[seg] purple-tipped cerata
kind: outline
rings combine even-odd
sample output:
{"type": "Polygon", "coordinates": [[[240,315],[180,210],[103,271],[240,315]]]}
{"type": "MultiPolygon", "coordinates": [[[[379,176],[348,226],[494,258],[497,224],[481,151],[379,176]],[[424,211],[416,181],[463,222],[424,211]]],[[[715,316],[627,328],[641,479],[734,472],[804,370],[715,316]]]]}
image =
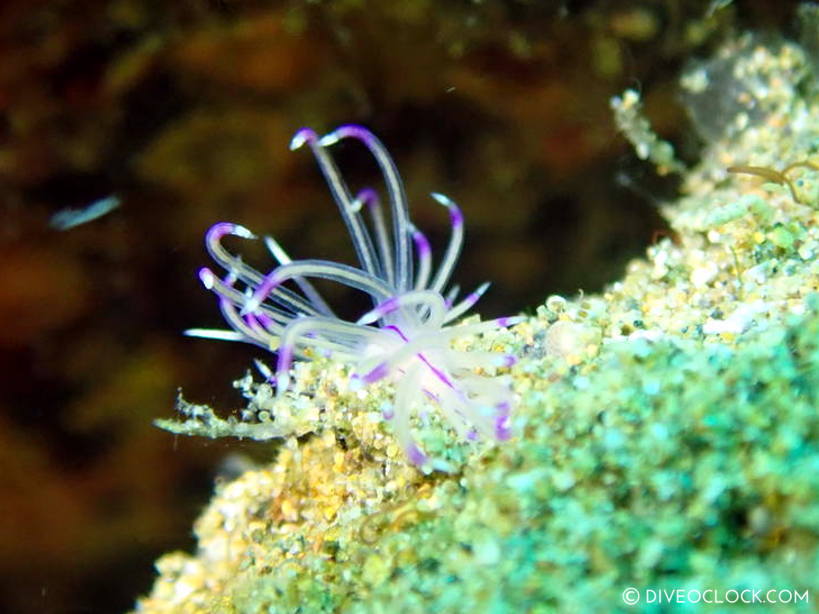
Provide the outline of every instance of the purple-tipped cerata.
{"type": "Polygon", "coordinates": [[[221,245],[226,235],[251,240],[258,238],[244,226],[218,222],[206,233],[206,246],[212,258],[226,271],[222,277],[203,267],[198,274],[204,286],[218,296],[220,309],[232,330],[190,329],[188,335],[253,343],[278,354],[276,375],[271,377],[280,395],[289,386],[292,361],[315,353],[350,363],[355,368],[349,384],[352,390],[387,378],[397,384],[394,405],[383,410],[411,462],[421,466],[429,461],[412,436],[410,415],[432,401],[465,440],[481,436],[501,440],[509,439],[513,396],[507,381],[492,376],[496,368],[515,365],[514,355],[453,350],[451,341],[462,335],[479,334],[518,323],[521,319],[508,317],[474,324],[452,324],[478,301],[489,285],[484,284],[456,303],[457,287],[446,289],[463,244],[464,222],[460,208],[446,196],[432,192],[431,197],[449,210],[451,226],[450,241],[436,270],[432,270],[432,249],[425,235],[411,223],[404,189],[395,165],[381,142],[363,126],[345,125],[322,137],[307,127],[298,131],[290,142],[291,149],[309,146],[326,180],[351,237],[360,266],[353,266],[317,259],[292,261],[275,240],[266,236],[263,241],[278,265],[263,275],[221,245]],[[376,191],[368,187],[352,193],[327,149],[343,139],[357,140],[371,152],[382,173],[387,192],[386,209],[376,191]],[[338,282],[365,292],[372,298],[372,308],[354,321],[340,320],[309,280],[318,278],[338,282]]]}

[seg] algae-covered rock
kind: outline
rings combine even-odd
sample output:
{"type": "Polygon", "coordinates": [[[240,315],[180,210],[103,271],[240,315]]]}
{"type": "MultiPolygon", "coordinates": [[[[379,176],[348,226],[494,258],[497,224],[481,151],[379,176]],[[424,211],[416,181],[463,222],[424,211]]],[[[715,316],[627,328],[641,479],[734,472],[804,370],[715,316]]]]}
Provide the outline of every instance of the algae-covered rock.
{"type": "MultiPolygon", "coordinates": [[[[720,63],[695,67],[697,87],[708,87],[709,71],[720,69],[711,95],[730,82],[730,92],[773,92],[749,113],[742,104],[732,105],[734,117],[708,118],[727,127],[707,143],[700,165],[686,174],[681,198],[664,209],[676,236],[658,242],[604,293],[568,300],[552,297],[533,317],[498,336],[460,342],[488,348],[498,344],[521,357],[511,371],[519,401],[513,416],[513,439],[500,445],[462,444],[435,419],[420,424],[426,448],[446,458],[452,471],[424,473],[407,464],[378,415],[379,404],[392,395],[388,387],[350,391],[342,368],[301,366],[294,390],[310,391],[316,433],[286,440],[273,463],[221,486],[195,526],[199,547],[194,554],[171,553],[157,561],[159,576],[151,594],[138,602],[137,612],[493,612],[606,611],[676,607],[680,595],[689,608],[810,609],[819,589],[819,274],[819,207],[815,190],[819,177],[819,100],[800,93],[818,91],[805,82],[816,78],[800,47],[786,42],[766,47],[744,38],[720,51],[720,63]],[[757,173],[728,173],[728,166],[782,170],[797,162],[787,177],[796,192],[757,173]],[[726,78],[726,66],[741,67],[726,78]]],[[[274,422],[278,403],[292,414],[305,397],[294,394],[270,406],[274,422]]]]}

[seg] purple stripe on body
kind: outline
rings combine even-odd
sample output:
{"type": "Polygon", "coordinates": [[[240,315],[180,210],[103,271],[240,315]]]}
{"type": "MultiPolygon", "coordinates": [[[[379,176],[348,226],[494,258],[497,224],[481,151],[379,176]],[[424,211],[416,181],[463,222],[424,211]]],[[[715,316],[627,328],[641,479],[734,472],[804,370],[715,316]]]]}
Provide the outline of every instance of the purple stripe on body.
{"type": "Polygon", "coordinates": [[[455,388],[453,384],[449,379],[444,372],[433,365],[430,362],[422,353],[418,353],[417,355],[431,370],[444,384],[450,388],[454,389],[455,388]]]}
{"type": "Polygon", "coordinates": [[[416,245],[420,257],[424,258],[428,257],[431,253],[431,246],[428,240],[424,234],[417,230],[413,232],[413,239],[416,245]]]}
{"type": "Polygon", "coordinates": [[[396,310],[399,306],[399,301],[398,297],[391,297],[376,307],[373,312],[381,315],[385,315],[391,312],[396,310]]]}
{"type": "Polygon", "coordinates": [[[278,350],[277,373],[281,374],[287,372],[290,368],[293,358],[293,345],[287,344],[280,347],[278,350]]]}
{"type": "Polygon", "coordinates": [[[361,125],[351,124],[347,124],[339,127],[331,133],[339,138],[350,137],[358,139],[368,145],[373,143],[375,139],[374,135],[367,129],[361,125]]]}
{"type": "Polygon", "coordinates": [[[509,354],[502,357],[503,361],[502,366],[505,367],[511,367],[517,364],[518,360],[516,356],[509,354]]]}
{"type": "Polygon", "coordinates": [[[276,274],[278,270],[274,270],[263,279],[261,284],[259,285],[254,293],[254,297],[258,296],[261,297],[260,302],[265,298],[281,284],[281,283],[276,274]]]}
{"type": "Polygon", "coordinates": [[[383,330],[391,330],[397,333],[402,340],[406,342],[410,341],[408,339],[398,327],[394,325],[388,325],[383,328],[383,330]]]}
{"type": "Polygon", "coordinates": [[[226,222],[218,222],[210,227],[206,234],[206,241],[218,243],[224,236],[229,235],[238,236],[244,238],[257,238],[250,230],[243,226],[238,224],[226,222]]]}
{"type": "Polygon", "coordinates": [[[305,142],[309,142],[312,146],[318,139],[317,134],[312,129],[304,127],[297,131],[292,138],[289,146],[291,150],[299,149],[305,142]]]}
{"type": "Polygon", "coordinates": [[[521,316],[508,316],[504,317],[496,318],[495,323],[500,327],[507,327],[515,325],[524,321],[526,319],[521,316]]]}
{"type": "Polygon", "coordinates": [[[275,269],[264,278],[251,297],[245,304],[241,313],[246,313],[255,311],[265,300],[281,283],[277,276],[278,269],[275,269]]]}
{"type": "Polygon", "coordinates": [[[370,209],[379,206],[379,200],[377,192],[371,188],[364,188],[357,193],[356,199],[367,205],[370,209]]]}
{"type": "Polygon", "coordinates": [[[243,316],[244,321],[250,328],[259,331],[261,327],[260,323],[257,317],[252,313],[248,313],[243,316]]]}
{"type": "MultiPolygon", "coordinates": [[[[434,366],[424,355],[424,354],[420,352],[416,354],[421,361],[425,363],[436,376],[441,381],[450,388],[454,389],[455,387],[444,372],[434,366]]],[[[409,341],[405,334],[395,325],[391,325],[384,327],[384,330],[392,330],[398,334],[404,342],[409,342],[409,341]]]]}
{"type": "Polygon", "coordinates": [[[363,377],[364,384],[370,384],[375,382],[379,380],[388,375],[389,371],[388,365],[385,363],[380,363],[363,377]]]}
{"type": "Polygon", "coordinates": [[[428,461],[428,457],[424,454],[416,444],[413,443],[408,445],[406,449],[406,453],[410,461],[414,464],[418,466],[423,465],[428,461]]]}
{"type": "Polygon", "coordinates": [[[226,235],[232,234],[236,225],[232,223],[224,222],[220,222],[212,225],[208,230],[206,234],[206,241],[218,241],[226,235]]]}
{"type": "Polygon", "coordinates": [[[430,398],[434,401],[440,403],[440,397],[431,391],[427,390],[428,389],[423,389],[423,392],[430,398]]]}
{"type": "Polygon", "coordinates": [[[508,415],[505,415],[496,417],[494,426],[495,430],[495,434],[498,440],[503,441],[508,440],[511,436],[510,419],[508,415]]]}
{"type": "Polygon", "coordinates": [[[458,227],[462,226],[464,222],[464,218],[462,213],[459,207],[452,202],[448,207],[450,215],[450,219],[453,227],[458,227]]]}
{"type": "Polygon", "coordinates": [[[262,312],[259,312],[255,314],[256,319],[266,328],[268,329],[275,325],[275,321],[271,317],[266,314],[262,312]]]}

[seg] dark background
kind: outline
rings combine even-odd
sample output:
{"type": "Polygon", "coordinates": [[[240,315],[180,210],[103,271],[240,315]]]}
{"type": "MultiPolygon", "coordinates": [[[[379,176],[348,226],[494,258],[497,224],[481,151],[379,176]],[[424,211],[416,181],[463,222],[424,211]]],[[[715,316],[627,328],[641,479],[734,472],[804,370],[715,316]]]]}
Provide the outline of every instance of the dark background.
{"type": "MultiPolygon", "coordinates": [[[[789,35],[794,5],[771,2],[595,1],[579,2],[471,1],[435,2],[177,0],[24,1],[3,2],[0,14],[0,468],[4,482],[0,504],[0,612],[118,612],[132,607],[135,597],[151,588],[154,559],[166,550],[193,548],[191,527],[226,459],[270,460],[273,445],[176,438],[151,426],[153,418],[170,416],[178,386],[190,400],[211,403],[227,414],[241,404],[231,385],[261,352],[249,346],[184,338],[180,331],[193,326],[222,326],[214,298],[200,287],[195,270],[208,262],[201,235],[216,220],[234,221],[277,238],[293,257],[327,257],[349,262],[352,249],[310,153],[286,149],[291,135],[304,124],[324,133],[341,123],[360,122],[374,130],[391,150],[406,181],[414,220],[441,250],[447,238],[448,217],[426,194],[440,190],[459,202],[467,219],[467,240],[456,280],[469,290],[485,279],[494,281],[479,310],[485,317],[533,310],[548,294],[598,290],[665,228],[657,207],[677,192],[676,178],[657,178],[615,133],[607,100],[627,87],[641,88],[654,126],[690,163],[697,160],[698,143],[677,101],[676,76],[687,63],[710,53],[731,32],[750,28],[789,35]],[[65,207],[81,207],[114,193],[123,206],[96,221],[62,232],[49,228],[49,217],[65,207]]],[[[374,165],[359,147],[345,146],[333,149],[355,188],[378,183],[374,165]]]]}

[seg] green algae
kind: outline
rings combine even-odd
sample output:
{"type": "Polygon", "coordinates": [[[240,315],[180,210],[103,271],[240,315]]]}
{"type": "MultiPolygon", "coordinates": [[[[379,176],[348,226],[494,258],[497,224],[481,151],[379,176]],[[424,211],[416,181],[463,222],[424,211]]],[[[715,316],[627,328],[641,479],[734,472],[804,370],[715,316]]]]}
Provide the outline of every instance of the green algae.
{"type": "Polygon", "coordinates": [[[733,344],[674,339],[636,344],[628,341],[611,345],[599,355],[599,367],[580,388],[572,377],[528,392],[526,435],[519,444],[498,450],[489,471],[467,470],[457,486],[446,487],[446,503],[435,516],[381,538],[376,549],[367,544],[347,544],[343,560],[309,557],[294,576],[256,570],[240,579],[232,599],[237,612],[256,612],[262,603],[276,604],[274,611],[294,612],[307,602],[314,611],[387,612],[401,595],[401,611],[480,612],[525,611],[612,611],[623,605],[619,595],[625,587],[735,589],[777,587],[819,591],[816,572],[819,519],[819,420],[816,410],[819,387],[819,295],[810,295],[806,315],[789,317],[784,327],[766,329],[733,344]],[[403,552],[411,564],[400,565],[403,552]]]}

